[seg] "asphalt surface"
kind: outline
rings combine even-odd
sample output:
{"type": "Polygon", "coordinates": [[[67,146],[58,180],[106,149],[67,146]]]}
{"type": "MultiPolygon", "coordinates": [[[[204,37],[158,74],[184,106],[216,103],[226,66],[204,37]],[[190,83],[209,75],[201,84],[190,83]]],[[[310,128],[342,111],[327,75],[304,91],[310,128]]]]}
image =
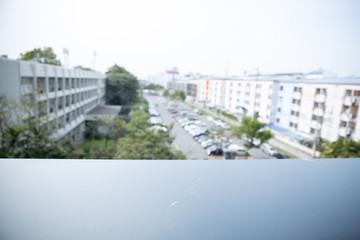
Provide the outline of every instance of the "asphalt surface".
{"type": "MultiPolygon", "coordinates": [[[[184,130],[181,126],[171,115],[167,110],[170,106],[170,101],[166,101],[165,97],[149,95],[144,95],[150,105],[153,105],[159,114],[164,124],[168,126],[173,122],[175,122],[174,126],[170,133],[174,138],[175,136],[174,142],[176,147],[186,155],[187,159],[208,159],[209,157],[206,152],[197,141],[194,140],[189,133],[184,130]]],[[[188,111],[194,113],[191,115],[197,115],[197,118],[202,121],[206,124],[206,128],[213,130],[220,129],[215,124],[207,120],[207,116],[199,115],[195,114],[192,109],[185,105],[181,103],[177,102],[179,108],[187,109],[188,111]]],[[[274,158],[264,153],[259,149],[250,149],[249,153],[253,158],[260,159],[267,159],[274,158]]],[[[231,138],[232,142],[237,144],[243,147],[243,140],[235,138],[231,138]]],[[[226,130],[225,135],[229,137],[230,132],[226,130]]]]}

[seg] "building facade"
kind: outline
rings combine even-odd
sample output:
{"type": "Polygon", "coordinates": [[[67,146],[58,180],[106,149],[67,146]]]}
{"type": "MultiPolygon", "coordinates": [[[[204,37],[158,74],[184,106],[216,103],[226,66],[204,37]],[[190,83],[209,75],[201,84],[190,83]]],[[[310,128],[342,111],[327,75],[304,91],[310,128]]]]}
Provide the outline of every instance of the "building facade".
{"type": "MultiPolygon", "coordinates": [[[[212,107],[219,108],[236,114],[252,116],[257,115],[260,121],[270,126],[274,126],[297,133],[309,139],[316,137],[321,137],[330,141],[335,141],[341,137],[346,138],[351,138],[357,141],[360,140],[360,116],[359,112],[360,96],[360,78],[342,78],[326,77],[321,73],[301,74],[303,73],[287,73],[283,74],[263,75],[251,75],[235,78],[228,78],[210,77],[195,79],[191,80],[191,84],[197,84],[196,102],[212,107]]],[[[195,95],[193,92],[194,87],[192,87],[191,95],[195,95]]]]}
{"type": "Polygon", "coordinates": [[[38,110],[35,117],[46,120],[55,131],[54,138],[59,139],[66,137],[73,143],[81,141],[85,127],[86,114],[96,107],[105,103],[104,97],[105,93],[105,74],[77,69],[74,70],[56,66],[24,61],[18,61],[0,58],[0,94],[13,99],[28,99],[38,110]]]}

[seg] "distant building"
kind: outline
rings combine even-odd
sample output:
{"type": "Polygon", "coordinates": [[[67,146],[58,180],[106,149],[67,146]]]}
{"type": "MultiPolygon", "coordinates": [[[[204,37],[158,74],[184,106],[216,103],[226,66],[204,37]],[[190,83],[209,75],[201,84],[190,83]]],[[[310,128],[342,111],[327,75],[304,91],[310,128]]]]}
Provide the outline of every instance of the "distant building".
{"type": "Polygon", "coordinates": [[[175,67],[171,68],[173,69],[169,69],[164,72],[160,72],[159,74],[155,75],[150,75],[147,80],[149,83],[158,84],[165,88],[171,89],[172,84],[177,81],[181,78],[178,69],[175,67]]]}
{"type": "Polygon", "coordinates": [[[86,113],[105,103],[104,99],[105,91],[105,75],[97,72],[89,71],[68,69],[63,67],[24,61],[18,61],[0,58],[0,94],[4,95],[11,98],[21,99],[21,97],[28,96],[36,98],[34,103],[39,108],[38,115],[33,117],[43,118],[46,116],[47,120],[56,131],[55,138],[59,139],[65,137],[69,138],[72,144],[82,140],[83,133],[85,126],[86,113]]]}
{"type": "Polygon", "coordinates": [[[307,74],[299,73],[285,73],[266,75],[257,74],[231,78],[213,77],[201,77],[190,80],[185,78],[172,83],[172,87],[186,86],[187,95],[196,96],[195,101],[199,103],[229,111],[235,114],[252,116],[257,115],[260,121],[270,126],[280,129],[288,130],[299,134],[297,140],[314,137],[319,136],[330,141],[336,141],[339,137],[350,138],[360,141],[360,114],[359,110],[360,98],[360,78],[336,78],[334,74],[327,75],[321,70],[307,74]]]}

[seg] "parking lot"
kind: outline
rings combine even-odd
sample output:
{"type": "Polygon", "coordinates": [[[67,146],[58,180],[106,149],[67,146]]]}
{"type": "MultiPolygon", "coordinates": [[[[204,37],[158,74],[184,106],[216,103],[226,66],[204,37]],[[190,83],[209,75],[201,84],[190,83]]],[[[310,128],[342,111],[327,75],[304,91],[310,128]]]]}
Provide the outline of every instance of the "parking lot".
{"type": "MultiPolygon", "coordinates": [[[[149,103],[159,114],[163,124],[168,126],[175,121],[174,126],[170,134],[175,137],[174,142],[177,148],[185,154],[188,159],[221,159],[222,151],[228,147],[241,148],[246,150],[243,146],[243,140],[235,138],[230,138],[230,126],[223,122],[218,121],[210,116],[199,115],[196,111],[196,109],[192,109],[185,105],[179,102],[174,102],[159,96],[145,95],[145,96],[149,103]],[[206,149],[201,146],[202,143],[195,140],[194,135],[204,141],[208,141],[212,144],[211,148],[206,149]],[[220,156],[214,157],[212,154],[217,154],[220,156]],[[207,155],[212,149],[211,156],[207,155]]],[[[248,150],[249,158],[265,159],[274,158],[255,148],[248,150]]],[[[239,154],[243,154],[242,149],[239,154]]]]}

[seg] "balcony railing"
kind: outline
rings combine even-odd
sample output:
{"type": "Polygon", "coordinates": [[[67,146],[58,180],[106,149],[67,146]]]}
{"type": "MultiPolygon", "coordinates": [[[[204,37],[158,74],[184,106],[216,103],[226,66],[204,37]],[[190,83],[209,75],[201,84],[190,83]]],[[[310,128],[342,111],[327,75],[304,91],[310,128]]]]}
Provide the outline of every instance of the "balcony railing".
{"type": "Polygon", "coordinates": [[[339,135],[342,137],[346,137],[351,134],[353,130],[351,128],[347,127],[340,127],[339,131],[339,135]]]}
{"type": "Polygon", "coordinates": [[[294,92],[293,99],[299,100],[300,98],[301,100],[301,92],[294,92]]]}
{"type": "Polygon", "coordinates": [[[351,106],[352,104],[352,100],[350,96],[345,96],[344,101],[343,105],[344,104],[346,106],[351,106]]]}
{"type": "Polygon", "coordinates": [[[316,94],[315,97],[315,102],[320,102],[321,103],[325,102],[326,98],[326,95],[324,94],[316,94]]]}
{"type": "Polygon", "coordinates": [[[313,110],[313,114],[319,116],[323,116],[324,114],[324,110],[320,108],[316,108],[313,110]]]}
{"type": "Polygon", "coordinates": [[[300,105],[295,103],[293,103],[291,107],[291,110],[297,112],[301,111],[300,110],[300,105]]]}

